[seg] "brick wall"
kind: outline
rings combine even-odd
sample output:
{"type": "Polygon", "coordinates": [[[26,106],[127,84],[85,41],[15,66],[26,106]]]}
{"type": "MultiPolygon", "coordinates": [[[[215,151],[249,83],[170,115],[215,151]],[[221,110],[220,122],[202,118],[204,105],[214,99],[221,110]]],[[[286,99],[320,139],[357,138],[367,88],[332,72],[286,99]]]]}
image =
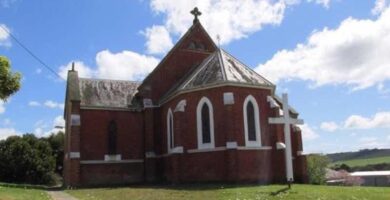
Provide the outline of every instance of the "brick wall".
{"type": "Polygon", "coordinates": [[[80,140],[82,144],[80,148],[81,158],[83,160],[103,160],[105,154],[108,154],[108,126],[111,120],[115,120],[117,127],[117,154],[121,154],[123,159],[143,159],[144,155],[143,128],[143,113],[139,112],[121,111],[97,110],[91,110],[81,109],[81,133],[80,140]]]}
{"type": "Polygon", "coordinates": [[[67,107],[68,111],[65,116],[66,122],[65,127],[66,125],[65,139],[64,150],[65,154],[64,161],[64,179],[65,185],[76,186],[80,184],[80,158],[71,158],[71,153],[80,151],[80,126],[72,126],[70,122],[72,114],[78,115],[80,112],[80,101],[71,101],[67,107]]]}
{"type": "Polygon", "coordinates": [[[198,103],[202,97],[207,97],[212,103],[214,114],[214,120],[215,146],[225,146],[227,141],[234,139],[238,144],[240,146],[245,146],[244,126],[243,117],[243,104],[247,96],[251,95],[255,97],[259,106],[261,137],[263,147],[273,145],[270,140],[272,135],[268,123],[268,117],[270,117],[271,110],[267,101],[267,96],[271,94],[270,90],[250,88],[242,88],[230,86],[225,86],[227,87],[215,88],[183,94],[168,102],[162,107],[161,118],[162,129],[161,134],[163,153],[166,153],[167,139],[166,115],[170,107],[173,111],[180,100],[185,99],[187,102],[184,113],[176,112],[173,113],[175,122],[182,124],[183,129],[175,132],[175,141],[183,141],[179,145],[184,147],[186,149],[197,149],[197,130],[196,111],[198,103]],[[223,100],[223,92],[233,92],[235,103],[233,106],[225,106],[223,100]],[[227,116],[231,116],[233,118],[227,118],[227,116]],[[233,136],[228,137],[229,133],[233,136]]]}
{"type": "MultiPolygon", "coordinates": [[[[277,109],[271,109],[266,97],[271,94],[271,90],[265,89],[236,87],[232,86],[226,86],[224,87],[207,89],[180,95],[169,101],[158,111],[160,118],[161,127],[157,137],[160,138],[160,143],[156,144],[161,151],[159,154],[167,154],[167,133],[166,120],[168,109],[174,110],[179,101],[184,99],[188,102],[185,108],[185,112],[174,112],[174,136],[175,146],[183,146],[185,152],[181,154],[169,155],[161,159],[160,170],[166,180],[182,182],[205,181],[256,182],[260,183],[281,182],[285,182],[285,154],[284,150],[277,150],[275,145],[277,141],[284,141],[283,129],[283,125],[271,125],[267,122],[269,117],[277,117],[277,109]],[[199,100],[204,96],[208,98],[212,103],[214,115],[214,127],[215,147],[225,147],[227,142],[232,141],[236,141],[239,146],[245,146],[245,141],[243,115],[243,103],[248,95],[252,95],[256,99],[260,112],[260,120],[261,138],[262,146],[271,146],[272,150],[225,150],[213,152],[197,153],[188,153],[187,150],[192,149],[197,149],[197,131],[196,110],[199,100]],[[235,105],[224,105],[223,98],[223,92],[233,92],[235,105]],[[180,161],[178,166],[177,160],[180,161]]],[[[294,167],[300,172],[296,172],[297,180],[301,181],[301,177],[304,173],[304,162],[302,156],[294,160],[294,167]]],[[[293,151],[296,155],[297,150],[301,150],[302,146],[300,133],[293,135],[293,151]]]]}
{"type": "Polygon", "coordinates": [[[139,183],[145,181],[143,176],[144,172],[144,168],[143,163],[118,163],[116,164],[81,164],[81,175],[80,179],[82,184],[91,186],[96,185],[114,185],[134,183],[139,183]]]}
{"type": "MultiPolygon", "coordinates": [[[[122,160],[144,160],[144,142],[143,133],[144,129],[143,118],[143,113],[139,112],[104,110],[96,110],[82,109],[80,112],[81,117],[80,152],[82,161],[104,161],[104,155],[108,154],[108,125],[111,120],[115,120],[117,127],[117,154],[121,154],[122,160]]],[[[80,183],[83,185],[99,185],[122,184],[140,182],[144,182],[144,163],[111,163],[85,164],[81,163],[80,168],[80,183]]]]}
{"type": "Polygon", "coordinates": [[[195,66],[201,63],[211,53],[215,51],[214,43],[210,39],[206,32],[200,27],[200,23],[198,23],[191,28],[189,33],[178,45],[160,64],[144,81],[139,89],[141,97],[152,98],[154,102],[155,102],[171,88],[175,84],[195,66]],[[204,45],[204,50],[189,50],[188,47],[190,43],[195,41],[204,45]]]}

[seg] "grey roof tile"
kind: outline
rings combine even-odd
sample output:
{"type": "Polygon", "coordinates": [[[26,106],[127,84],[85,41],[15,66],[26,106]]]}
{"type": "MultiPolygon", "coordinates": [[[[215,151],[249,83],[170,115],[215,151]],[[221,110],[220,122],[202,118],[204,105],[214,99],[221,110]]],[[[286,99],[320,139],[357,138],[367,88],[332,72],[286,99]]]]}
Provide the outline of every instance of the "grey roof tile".
{"type": "Polygon", "coordinates": [[[223,50],[219,49],[208,57],[194,72],[179,88],[179,90],[183,90],[207,86],[205,85],[214,84],[220,82],[233,82],[247,84],[252,85],[273,86],[273,84],[263,77],[223,50]]]}
{"type": "Polygon", "coordinates": [[[140,84],[139,82],[127,81],[111,80],[97,79],[93,79],[79,78],[79,85],[81,101],[81,106],[100,107],[125,108],[129,107],[134,96],[137,92],[137,89],[140,84]]]}

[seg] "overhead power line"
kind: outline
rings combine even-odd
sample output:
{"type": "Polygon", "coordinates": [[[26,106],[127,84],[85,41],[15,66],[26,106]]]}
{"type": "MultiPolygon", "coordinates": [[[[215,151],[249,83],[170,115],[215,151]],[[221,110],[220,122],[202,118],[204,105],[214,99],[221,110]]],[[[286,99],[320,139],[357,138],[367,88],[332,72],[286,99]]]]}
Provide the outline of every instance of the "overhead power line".
{"type": "Polygon", "coordinates": [[[57,72],[50,67],[41,59],[36,55],[28,48],[21,42],[7,29],[2,25],[0,25],[1,28],[13,38],[19,46],[20,46],[29,54],[36,60],[52,73],[56,76],[60,78],[61,79],[63,79],[57,72]]]}

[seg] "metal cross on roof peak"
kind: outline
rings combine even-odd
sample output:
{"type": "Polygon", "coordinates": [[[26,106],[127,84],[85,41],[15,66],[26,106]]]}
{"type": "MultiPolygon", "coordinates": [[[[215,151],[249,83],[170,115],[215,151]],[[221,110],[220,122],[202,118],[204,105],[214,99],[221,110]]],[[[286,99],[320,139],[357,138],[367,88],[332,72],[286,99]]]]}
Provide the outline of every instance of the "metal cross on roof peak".
{"type": "Polygon", "coordinates": [[[194,24],[200,20],[198,20],[198,16],[200,16],[202,14],[196,6],[190,13],[195,17],[193,21],[194,24]]]}

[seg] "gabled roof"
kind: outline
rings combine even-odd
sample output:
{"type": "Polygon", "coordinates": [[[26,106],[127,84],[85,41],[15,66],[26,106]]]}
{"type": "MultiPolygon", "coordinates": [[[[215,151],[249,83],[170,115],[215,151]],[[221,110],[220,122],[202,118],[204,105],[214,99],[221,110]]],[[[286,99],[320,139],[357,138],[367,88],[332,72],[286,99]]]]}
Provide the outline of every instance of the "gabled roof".
{"type": "Polygon", "coordinates": [[[139,82],[127,81],[114,80],[94,79],[79,78],[80,104],[81,106],[94,107],[120,108],[128,108],[131,104],[133,97],[137,93],[137,89],[139,85],[139,82]]]}
{"type": "Polygon", "coordinates": [[[251,85],[270,86],[274,86],[273,84],[263,77],[223,50],[219,49],[216,51],[207,58],[204,61],[189,77],[178,89],[183,90],[192,89],[200,87],[204,87],[208,85],[222,82],[237,83],[251,85]]]}
{"type": "MultiPolygon", "coordinates": [[[[216,45],[210,36],[199,21],[197,21],[192,24],[192,25],[187,31],[179,40],[169,51],[159,63],[144,79],[140,85],[139,88],[141,90],[143,85],[147,82],[148,82],[151,77],[155,74],[158,69],[164,64],[168,57],[176,51],[189,36],[190,38],[192,33],[193,35],[194,30],[198,30],[197,29],[204,33],[204,34],[213,47],[216,49],[217,47],[216,45]]],[[[205,53],[207,52],[203,52],[201,53],[205,53]]]]}
{"type": "Polygon", "coordinates": [[[160,99],[160,104],[166,100],[173,95],[179,92],[194,89],[217,85],[225,83],[238,84],[244,86],[252,86],[269,87],[273,88],[276,87],[272,83],[232,56],[222,49],[218,49],[204,60],[200,65],[196,66],[192,69],[176,84],[160,99]]]}

